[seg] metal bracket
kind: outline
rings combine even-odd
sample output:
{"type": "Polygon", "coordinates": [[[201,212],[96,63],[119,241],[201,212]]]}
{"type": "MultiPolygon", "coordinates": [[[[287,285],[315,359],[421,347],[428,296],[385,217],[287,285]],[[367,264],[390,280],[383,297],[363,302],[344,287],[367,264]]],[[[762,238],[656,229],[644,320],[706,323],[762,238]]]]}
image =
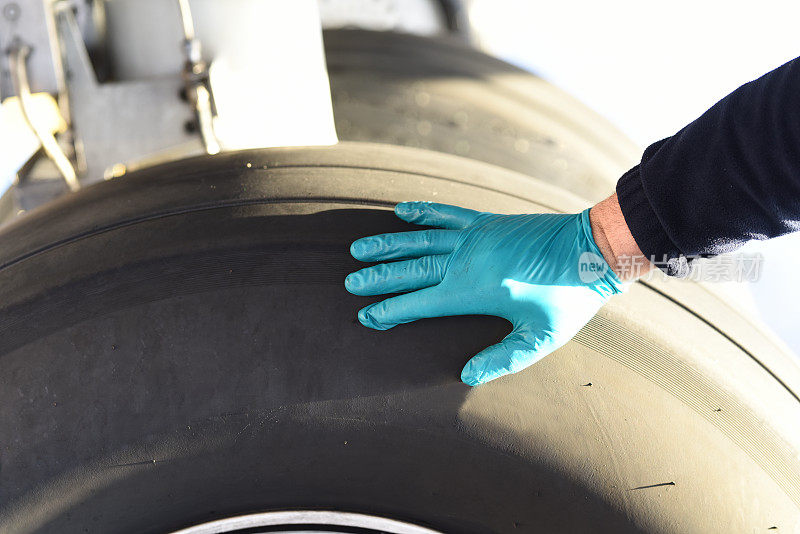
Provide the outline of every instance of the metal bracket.
{"type": "Polygon", "coordinates": [[[181,99],[183,81],[176,76],[153,80],[107,83],[98,83],[80,32],[71,10],[62,8],[56,12],[56,25],[61,44],[66,74],[72,124],[76,138],[76,150],[85,162],[85,181],[92,183],[119,172],[120,165],[140,160],[179,157],[203,152],[203,147],[198,136],[193,131],[187,131],[186,124],[193,121],[192,110],[181,99]]]}

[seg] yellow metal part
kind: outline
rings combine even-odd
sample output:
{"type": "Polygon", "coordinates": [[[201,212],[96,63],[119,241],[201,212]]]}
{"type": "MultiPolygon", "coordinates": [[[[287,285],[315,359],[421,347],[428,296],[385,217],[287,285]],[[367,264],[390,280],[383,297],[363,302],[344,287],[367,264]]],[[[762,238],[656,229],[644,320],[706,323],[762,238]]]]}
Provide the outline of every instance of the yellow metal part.
{"type": "MultiPolygon", "coordinates": [[[[0,106],[0,181],[15,175],[18,171],[42,146],[38,137],[29,124],[21,105],[20,99],[16,96],[5,99],[0,106]]],[[[67,124],[60,112],[57,102],[50,94],[44,93],[29,94],[27,109],[29,119],[41,132],[46,132],[51,136],[66,130],[67,124]]]]}

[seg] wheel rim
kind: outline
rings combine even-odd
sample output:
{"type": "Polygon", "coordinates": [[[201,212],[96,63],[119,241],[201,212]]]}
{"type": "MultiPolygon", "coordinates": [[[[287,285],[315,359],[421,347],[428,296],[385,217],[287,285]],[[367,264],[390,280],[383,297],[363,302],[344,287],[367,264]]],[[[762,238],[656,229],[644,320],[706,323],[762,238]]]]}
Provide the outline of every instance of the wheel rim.
{"type": "Polygon", "coordinates": [[[391,534],[440,534],[436,531],[399,521],[369,515],[330,511],[282,511],[244,515],[232,517],[201,524],[177,531],[171,534],[215,534],[245,532],[252,534],[263,532],[276,533],[287,532],[313,534],[311,533],[370,534],[384,533],[391,534]]]}

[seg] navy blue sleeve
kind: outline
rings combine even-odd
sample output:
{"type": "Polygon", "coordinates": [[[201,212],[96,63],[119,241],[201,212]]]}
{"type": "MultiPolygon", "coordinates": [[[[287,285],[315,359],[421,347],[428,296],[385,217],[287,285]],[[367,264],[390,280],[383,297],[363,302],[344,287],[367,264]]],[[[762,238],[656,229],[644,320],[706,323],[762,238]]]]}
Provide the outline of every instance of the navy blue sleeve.
{"type": "Polygon", "coordinates": [[[642,252],[671,276],[687,275],[692,257],[706,257],[732,251],[749,240],[770,238],[800,230],[800,57],[737,89],[673,136],[655,143],[646,149],[640,163],[622,176],[617,185],[618,200],[629,229],[642,252]]]}

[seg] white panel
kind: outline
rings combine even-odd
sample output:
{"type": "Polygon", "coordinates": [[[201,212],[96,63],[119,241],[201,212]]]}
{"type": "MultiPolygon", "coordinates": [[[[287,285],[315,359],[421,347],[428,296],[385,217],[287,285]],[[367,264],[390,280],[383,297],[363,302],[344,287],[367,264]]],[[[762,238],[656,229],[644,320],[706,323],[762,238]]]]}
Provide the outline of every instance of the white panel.
{"type": "MultiPolygon", "coordinates": [[[[317,4],[315,0],[190,0],[197,37],[202,44],[204,58],[210,62],[212,88],[219,116],[215,121],[215,129],[223,149],[332,144],[337,143],[317,4]]],[[[182,34],[177,0],[107,0],[107,11],[110,55],[115,74],[119,80],[139,80],[172,75],[179,76],[183,67],[182,34]]]]}

